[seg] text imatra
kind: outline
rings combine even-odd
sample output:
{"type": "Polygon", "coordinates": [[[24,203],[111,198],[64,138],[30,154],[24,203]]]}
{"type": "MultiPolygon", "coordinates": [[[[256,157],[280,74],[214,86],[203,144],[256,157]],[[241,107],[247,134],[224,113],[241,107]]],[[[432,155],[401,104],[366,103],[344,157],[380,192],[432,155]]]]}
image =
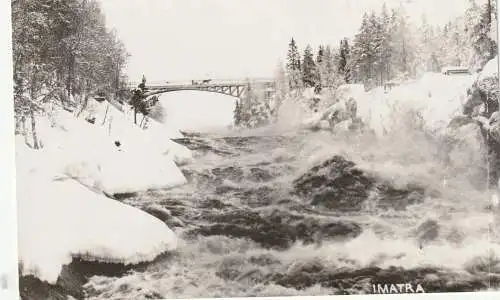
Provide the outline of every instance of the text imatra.
{"type": "Polygon", "coordinates": [[[372,292],[375,294],[391,294],[414,293],[425,293],[425,291],[421,284],[403,283],[398,283],[392,284],[394,283],[386,284],[388,283],[384,283],[382,284],[372,284],[372,292]]]}

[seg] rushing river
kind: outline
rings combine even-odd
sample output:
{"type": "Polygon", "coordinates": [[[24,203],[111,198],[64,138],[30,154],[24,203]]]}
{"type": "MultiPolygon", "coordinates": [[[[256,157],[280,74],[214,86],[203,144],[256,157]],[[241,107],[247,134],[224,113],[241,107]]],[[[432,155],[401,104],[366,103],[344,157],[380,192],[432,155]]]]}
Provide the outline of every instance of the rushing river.
{"type": "Polygon", "coordinates": [[[178,249],[147,265],[116,277],[93,276],[84,288],[90,299],[130,299],[310,295],[373,293],[377,284],[405,284],[415,291],[419,285],[426,292],[496,290],[500,283],[500,248],[498,211],[491,207],[489,195],[474,188],[470,181],[471,173],[451,171],[441,158],[439,144],[418,133],[405,132],[385,139],[376,139],[369,135],[335,136],[327,132],[303,133],[298,134],[260,135],[229,137],[213,135],[190,136],[176,141],[195,151],[197,162],[181,167],[190,184],[172,190],[151,192],[120,200],[159,215],[180,237],[181,243],[178,249]]]}

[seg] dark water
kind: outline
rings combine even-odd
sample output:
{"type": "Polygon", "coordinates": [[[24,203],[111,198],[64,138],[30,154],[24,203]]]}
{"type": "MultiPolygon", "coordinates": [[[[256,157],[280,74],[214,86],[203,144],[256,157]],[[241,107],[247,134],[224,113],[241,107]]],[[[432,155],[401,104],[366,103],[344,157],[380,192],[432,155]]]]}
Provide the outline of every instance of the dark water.
{"type": "Polygon", "coordinates": [[[90,299],[130,299],[351,294],[373,293],[373,284],[410,284],[415,289],[419,284],[427,292],[468,291],[497,289],[500,283],[500,252],[497,213],[489,208],[489,196],[472,188],[465,174],[455,174],[439,161],[436,146],[419,135],[375,141],[370,137],[334,137],[326,132],[288,136],[254,136],[240,137],[194,136],[177,140],[197,153],[196,163],[181,167],[190,184],[172,190],[150,192],[121,200],[155,215],[176,231],[182,241],[179,249],[147,265],[116,276],[93,276],[84,288],[90,299]],[[415,143],[405,146],[405,138],[415,143]]]}

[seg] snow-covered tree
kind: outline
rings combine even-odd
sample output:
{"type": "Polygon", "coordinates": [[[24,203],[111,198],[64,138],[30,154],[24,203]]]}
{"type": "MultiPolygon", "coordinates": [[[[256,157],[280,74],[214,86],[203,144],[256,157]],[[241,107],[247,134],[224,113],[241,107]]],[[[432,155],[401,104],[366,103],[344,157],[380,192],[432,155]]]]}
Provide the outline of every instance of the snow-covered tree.
{"type": "Polygon", "coordinates": [[[144,127],[142,125],[145,119],[149,116],[152,109],[159,101],[158,97],[156,96],[147,97],[146,93],[148,89],[146,85],[146,78],[143,74],[142,80],[138,87],[132,91],[132,96],[129,102],[133,109],[134,115],[134,123],[139,126],[144,127]],[[137,115],[142,114],[142,120],[138,125],[137,115]]]}
{"type": "Polygon", "coordinates": [[[318,70],[315,62],[314,59],[312,47],[309,45],[307,45],[304,51],[304,53],[302,65],[302,80],[306,88],[307,87],[315,87],[319,82],[318,70]]]}
{"type": "Polygon", "coordinates": [[[81,105],[84,109],[89,95],[99,93],[110,94],[116,92],[123,78],[122,72],[127,56],[124,47],[113,32],[106,29],[104,17],[100,9],[99,1],[91,0],[11,0],[12,16],[13,60],[15,89],[14,94],[14,101],[16,121],[16,127],[24,126],[25,120],[30,119],[32,126],[29,134],[33,139],[32,145],[36,148],[40,146],[37,140],[35,115],[43,111],[45,104],[54,103],[65,106],[75,106],[74,98],[81,98],[81,105]]]}
{"type": "Polygon", "coordinates": [[[433,27],[429,24],[425,15],[421,16],[421,22],[419,27],[417,29],[417,38],[418,42],[415,50],[416,52],[416,66],[418,73],[429,72],[440,72],[441,68],[441,59],[438,58],[439,52],[439,46],[441,42],[436,35],[433,27]]]}
{"type": "Polygon", "coordinates": [[[371,18],[366,12],[362,19],[362,23],[359,31],[355,36],[352,51],[352,55],[354,70],[353,70],[355,81],[362,82],[366,85],[368,85],[373,81],[374,67],[374,63],[376,59],[376,47],[375,34],[371,18]]]}
{"type": "Polygon", "coordinates": [[[382,20],[378,18],[373,11],[369,18],[370,27],[372,32],[370,49],[371,48],[374,56],[372,68],[373,73],[371,78],[376,85],[381,85],[383,84],[385,69],[383,53],[382,48],[384,41],[386,37],[385,33],[385,29],[383,26],[382,20]]]}
{"type": "Polygon", "coordinates": [[[316,63],[317,65],[321,65],[323,63],[324,59],[325,51],[325,47],[322,45],[320,45],[318,49],[318,52],[316,58],[316,63]]]}
{"type": "Polygon", "coordinates": [[[342,81],[346,83],[351,83],[351,68],[350,70],[351,65],[349,64],[350,60],[350,47],[347,38],[343,38],[345,39],[341,40],[339,53],[338,68],[338,72],[341,77],[342,81]]]}
{"type": "Polygon", "coordinates": [[[393,76],[397,78],[407,78],[415,75],[416,68],[415,59],[415,44],[413,38],[415,36],[411,27],[408,21],[408,17],[405,12],[402,6],[397,9],[392,9],[391,24],[392,38],[391,36],[392,47],[391,64],[394,69],[394,73],[393,76]]]}
{"type": "Polygon", "coordinates": [[[327,79],[328,79],[327,66],[329,62],[330,59],[331,61],[331,49],[329,50],[330,52],[326,54],[326,47],[322,45],[321,44],[318,48],[318,52],[316,58],[317,81],[317,85],[320,87],[328,86],[327,79]]]}
{"type": "Polygon", "coordinates": [[[382,7],[381,15],[379,19],[379,48],[378,52],[379,64],[379,68],[381,83],[383,83],[391,78],[391,59],[392,55],[391,40],[392,34],[391,21],[386,4],[384,3],[382,7]]]}
{"type": "Polygon", "coordinates": [[[470,64],[475,69],[483,67],[486,62],[490,60],[496,55],[498,46],[496,39],[492,33],[497,31],[491,29],[497,26],[496,21],[496,9],[497,5],[495,0],[489,0],[481,6],[478,5],[473,2],[471,4],[471,8],[467,11],[466,20],[467,31],[469,34],[470,42],[473,48],[473,55],[470,64]]]}
{"type": "Polygon", "coordinates": [[[287,57],[287,62],[286,66],[289,83],[290,88],[293,89],[301,87],[302,83],[301,74],[301,60],[297,45],[293,37],[290,42],[287,57]]]}
{"type": "Polygon", "coordinates": [[[244,95],[240,101],[237,110],[235,108],[235,115],[237,119],[235,117],[235,126],[246,128],[255,128],[269,124],[273,121],[274,117],[273,109],[270,104],[270,99],[266,99],[264,89],[258,84],[247,80],[247,89],[244,95]]]}
{"type": "Polygon", "coordinates": [[[288,95],[290,88],[289,90],[288,80],[286,75],[286,71],[285,71],[281,62],[279,62],[276,67],[274,76],[275,86],[274,104],[272,108],[272,115],[276,119],[279,108],[285,100],[288,95]]]}
{"type": "Polygon", "coordinates": [[[235,107],[233,113],[234,126],[239,127],[242,121],[241,119],[242,109],[239,100],[236,100],[235,103],[235,107]]]}
{"type": "Polygon", "coordinates": [[[334,62],[334,56],[331,48],[330,45],[327,45],[324,50],[324,53],[322,62],[320,66],[319,66],[321,82],[321,85],[327,87],[333,87],[335,83],[335,78],[336,72],[334,62]]]}

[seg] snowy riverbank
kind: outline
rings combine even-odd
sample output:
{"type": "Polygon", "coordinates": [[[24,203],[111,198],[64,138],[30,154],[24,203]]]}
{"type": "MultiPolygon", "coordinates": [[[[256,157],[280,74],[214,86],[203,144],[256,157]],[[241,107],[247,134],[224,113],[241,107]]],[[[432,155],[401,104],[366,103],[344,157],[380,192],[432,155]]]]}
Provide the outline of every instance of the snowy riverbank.
{"type": "Polygon", "coordinates": [[[185,184],[186,179],[176,164],[183,164],[193,160],[191,150],[170,140],[170,135],[176,131],[154,122],[149,129],[143,130],[133,124],[132,120],[109,103],[91,100],[91,104],[78,118],[72,113],[60,108],[49,108],[49,115],[37,117],[37,136],[42,148],[37,150],[30,148],[30,135],[26,140],[21,136],[16,137],[17,190],[18,207],[19,257],[22,266],[21,275],[32,275],[51,284],[55,284],[63,266],[68,264],[75,258],[92,261],[132,264],[152,260],[160,254],[177,248],[177,238],[173,231],[160,220],[138,209],[104,196],[145,191],[153,189],[166,189],[185,184]],[[94,119],[93,124],[85,119],[94,119]]]}

